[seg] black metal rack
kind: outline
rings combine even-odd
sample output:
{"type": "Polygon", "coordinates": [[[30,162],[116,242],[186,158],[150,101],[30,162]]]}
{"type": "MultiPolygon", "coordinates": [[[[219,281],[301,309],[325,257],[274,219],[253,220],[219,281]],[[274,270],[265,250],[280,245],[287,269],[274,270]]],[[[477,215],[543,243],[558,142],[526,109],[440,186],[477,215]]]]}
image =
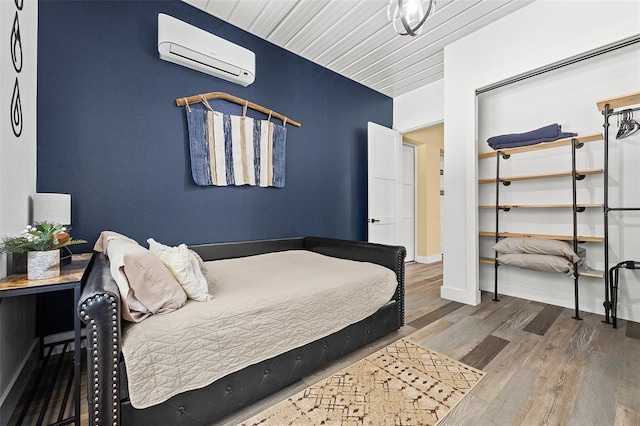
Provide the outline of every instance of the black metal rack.
{"type": "Polygon", "coordinates": [[[624,109],[617,111],[613,108],[623,108],[627,106],[640,104],[640,92],[637,92],[629,94],[606,99],[597,102],[598,109],[603,113],[604,121],[604,210],[604,233],[605,237],[604,246],[605,286],[605,300],[603,304],[605,311],[605,318],[604,323],[610,324],[611,314],[613,311],[613,328],[617,328],[617,304],[618,272],[619,268],[634,269],[637,262],[633,261],[624,261],[611,268],[609,266],[609,212],[640,211],[640,207],[609,207],[609,119],[613,116],[617,116],[626,112],[640,111],[640,107],[624,109]]]}
{"type": "MultiPolygon", "coordinates": [[[[496,157],[495,198],[495,243],[503,236],[522,236],[560,239],[572,242],[574,251],[577,252],[578,243],[589,241],[602,241],[596,237],[585,237],[579,236],[577,231],[578,213],[585,211],[585,207],[577,203],[577,181],[584,179],[587,174],[593,174],[593,171],[578,171],[576,165],[576,151],[584,146],[583,143],[602,140],[602,135],[596,134],[587,136],[562,139],[557,141],[525,147],[515,148],[480,154],[478,158],[496,157]],[[571,145],[572,158],[571,162],[572,166],[570,174],[563,173],[549,174],[548,176],[538,175],[534,178],[547,177],[552,178],[569,175],[572,179],[572,214],[573,232],[570,237],[564,236],[507,234],[499,232],[500,226],[500,211],[509,211],[512,207],[500,205],[500,184],[507,186],[511,184],[511,179],[503,178],[500,173],[500,166],[501,160],[508,160],[512,153],[517,153],[558,147],[571,145]]],[[[580,273],[577,262],[574,266],[574,289],[575,311],[574,319],[581,320],[579,313],[579,281],[580,273]]],[[[500,264],[497,259],[498,255],[496,251],[493,261],[494,269],[494,301],[499,301],[498,292],[498,272],[500,264]]],[[[525,180],[525,176],[517,180],[525,180]]],[[[486,232],[480,235],[488,235],[486,232]]]]}
{"type": "Polygon", "coordinates": [[[46,423],[52,426],[60,426],[72,424],[79,424],[79,414],[75,412],[76,407],[72,407],[73,413],[70,417],[66,415],[68,408],[74,401],[71,393],[75,378],[75,371],[68,358],[73,358],[73,352],[69,348],[74,342],[74,338],[63,341],[44,345],[43,351],[44,356],[38,361],[37,376],[30,381],[30,389],[22,396],[20,413],[15,424],[24,424],[27,417],[34,417],[34,411],[39,414],[34,424],[41,425],[46,423]],[[57,355],[52,354],[57,350],[61,352],[57,355]],[[55,403],[51,402],[55,399],[55,403]]]}

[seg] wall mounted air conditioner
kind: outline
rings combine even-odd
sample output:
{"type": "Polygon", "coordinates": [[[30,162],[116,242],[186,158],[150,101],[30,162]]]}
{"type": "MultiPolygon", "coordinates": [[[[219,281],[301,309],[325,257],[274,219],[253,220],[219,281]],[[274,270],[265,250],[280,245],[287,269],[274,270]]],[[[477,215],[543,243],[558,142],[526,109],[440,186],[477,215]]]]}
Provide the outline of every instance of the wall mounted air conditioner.
{"type": "Polygon", "coordinates": [[[203,72],[246,87],[255,81],[255,54],[251,51],[168,15],[160,13],[158,17],[158,51],[161,59],[203,72]]]}

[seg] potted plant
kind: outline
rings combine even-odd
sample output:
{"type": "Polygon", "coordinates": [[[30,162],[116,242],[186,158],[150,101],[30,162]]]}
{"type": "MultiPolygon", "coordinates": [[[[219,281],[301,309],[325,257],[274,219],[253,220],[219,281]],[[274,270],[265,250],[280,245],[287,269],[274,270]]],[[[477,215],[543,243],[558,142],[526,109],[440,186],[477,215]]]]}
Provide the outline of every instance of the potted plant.
{"type": "Polygon", "coordinates": [[[29,280],[36,279],[46,279],[59,276],[60,272],[60,248],[75,244],[86,243],[86,240],[73,239],[68,232],[68,227],[43,221],[32,226],[28,224],[19,237],[3,237],[0,247],[0,252],[9,253],[13,255],[27,253],[27,277],[29,280]]]}

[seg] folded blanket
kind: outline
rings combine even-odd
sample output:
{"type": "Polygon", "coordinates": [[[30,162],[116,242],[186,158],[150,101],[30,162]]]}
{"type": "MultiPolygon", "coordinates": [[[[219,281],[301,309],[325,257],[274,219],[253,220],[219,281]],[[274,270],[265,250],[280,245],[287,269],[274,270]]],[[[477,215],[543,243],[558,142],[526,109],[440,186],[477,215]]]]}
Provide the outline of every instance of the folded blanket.
{"type": "Polygon", "coordinates": [[[556,137],[550,138],[544,138],[532,140],[524,141],[507,142],[501,143],[495,143],[489,145],[494,149],[512,148],[516,147],[534,145],[540,143],[549,142],[565,138],[577,136],[577,133],[565,132],[560,132],[556,137]]]}
{"type": "Polygon", "coordinates": [[[515,134],[509,134],[491,137],[486,141],[493,149],[532,145],[539,143],[552,141],[567,137],[576,136],[574,133],[563,133],[559,124],[555,123],[528,132],[515,134]]]}

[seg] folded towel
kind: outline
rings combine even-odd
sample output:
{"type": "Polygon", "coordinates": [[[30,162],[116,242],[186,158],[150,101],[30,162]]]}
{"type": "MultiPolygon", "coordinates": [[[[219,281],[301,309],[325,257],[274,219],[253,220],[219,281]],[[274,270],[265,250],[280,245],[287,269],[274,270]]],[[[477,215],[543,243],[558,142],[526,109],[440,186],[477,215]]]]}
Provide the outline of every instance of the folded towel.
{"type": "Polygon", "coordinates": [[[528,132],[515,134],[509,134],[491,137],[486,141],[493,149],[532,145],[543,142],[547,142],[557,140],[562,138],[576,136],[575,133],[562,132],[560,124],[554,123],[528,132]]]}

